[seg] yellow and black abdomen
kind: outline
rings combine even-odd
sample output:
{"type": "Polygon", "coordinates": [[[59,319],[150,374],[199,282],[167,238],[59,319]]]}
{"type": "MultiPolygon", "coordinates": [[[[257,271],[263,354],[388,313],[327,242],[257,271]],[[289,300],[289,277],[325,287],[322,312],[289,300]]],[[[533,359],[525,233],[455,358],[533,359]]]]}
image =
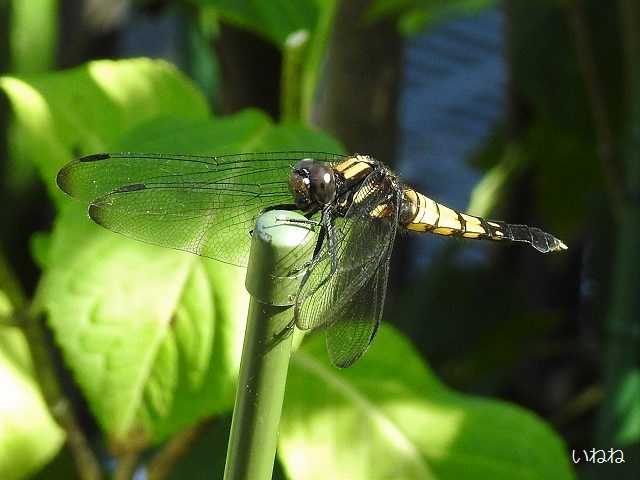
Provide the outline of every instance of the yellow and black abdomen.
{"type": "Polygon", "coordinates": [[[530,244],[540,252],[545,253],[568,249],[564,243],[552,235],[543,231],[538,228],[525,225],[510,224],[502,221],[486,220],[480,217],[458,212],[437,202],[406,186],[403,191],[403,196],[400,215],[400,224],[406,229],[419,232],[428,232],[445,236],[454,236],[473,239],[481,239],[499,241],[505,240],[530,244]]]}

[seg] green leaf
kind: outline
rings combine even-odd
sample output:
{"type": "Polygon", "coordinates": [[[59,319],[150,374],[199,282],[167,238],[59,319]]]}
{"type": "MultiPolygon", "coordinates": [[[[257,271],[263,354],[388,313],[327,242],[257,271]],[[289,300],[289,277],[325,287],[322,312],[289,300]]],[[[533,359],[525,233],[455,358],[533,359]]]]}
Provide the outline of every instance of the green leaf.
{"type": "Polygon", "coordinates": [[[230,401],[235,360],[229,347],[224,352],[220,345],[238,343],[233,323],[241,324],[243,303],[241,273],[229,267],[215,265],[187,254],[135,242],[108,232],[90,222],[84,209],[76,204],[64,208],[55,225],[49,257],[49,268],[40,286],[38,300],[45,311],[66,363],[73,373],[99,423],[114,441],[124,442],[129,432],[135,430],[149,437],[159,436],[173,425],[183,426],[193,420],[188,413],[199,413],[196,404],[184,412],[184,399],[199,393],[207,396],[210,402],[206,413],[210,414],[228,407],[230,401]],[[229,311],[239,312],[234,318],[229,311]]]}
{"type": "Polygon", "coordinates": [[[10,40],[11,50],[11,62],[10,71],[17,73],[30,73],[44,71],[52,65],[55,59],[57,44],[57,12],[58,4],[57,0],[32,0],[28,2],[13,0],[10,9],[12,14],[10,22],[11,28],[10,40]]]}
{"type": "Polygon", "coordinates": [[[640,399],[640,369],[636,368],[626,372],[621,381],[620,392],[615,402],[616,412],[621,417],[620,412],[624,412],[626,422],[620,428],[615,441],[620,445],[626,446],[640,443],[640,402],[637,401],[640,399]]]}
{"type": "MultiPolygon", "coordinates": [[[[56,222],[46,257],[48,268],[38,293],[38,304],[47,314],[56,339],[97,420],[113,441],[125,444],[132,431],[150,440],[161,440],[202,418],[231,409],[244,329],[247,297],[244,288],[244,270],[185,253],[142,244],[107,231],[91,223],[82,207],[68,201],[56,222]]],[[[295,125],[274,125],[267,116],[256,111],[244,111],[234,116],[214,121],[162,118],[138,127],[122,140],[119,148],[141,151],[220,154],[233,152],[302,149],[338,151],[340,146],[326,136],[295,125]]]]}
{"type": "Polygon", "coordinates": [[[0,290],[0,319],[5,319],[9,317],[13,312],[13,307],[10,301],[8,295],[4,291],[0,290]]]}
{"type": "Polygon", "coordinates": [[[489,169],[489,170],[477,184],[472,191],[467,211],[479,216],[488,216],[500,202],[504,194],[505,189],[516,174],[522,169],[523,163],[523,154],[517,146],[513,145],[508,145],[503,156],[498,163],[489,169]]]}
{"type": "Polygon", "coordinates": [[[387,16],[398,16],[400,28],[405,34],[415,34],[437,23],[458,16],[475,14],[484,9],[495,6],[496,0],[375,0],[368,13],[368,18],[375,21],[387,16]]]}
{"type": "Polygon", "coordinates": [[[48,263],[48,254],[50,246],[50,234],[43,232],[36,232],[31,236],[30,243],[30,249],[31,255],[35,262],[41,270],[45,269],[48,263]]]}
{"type": "Polygon", "coordinates": [[[279,456],[290,478],[298,480],[323,479],[442,479],[573,479],[566,450],[561,440],[546,424],[529,412],[504,402],[461,395],[446,388],[432,374],[409,343],[389,326],[384,326],[369,351],[358,364],[347,370],[337,370],[328,364],[322,337],[315,338],[295,354],[290,371],[281,426],[279,456]]]}
{"type": "Polygon", "coordinates": [[[229,22],[264,36],[277,45],[281,47],[290,33],[300,30],[313,31],[318,17],[320,8],[327,0],[300,0],[293,2],[286,0],[271,0],[267,2],[260,0],[193,0],[194,2],[212,8],[220,17],[229,22]]]}
{"type": "Polygon", "coordinates": [[[70,70],[33,76],[15,77],[0,77],[0,88],[6,93],[13,112],[14,120],[9,141],[10,156],[16,162],[29,162],[35,164],[51,193],[58,199],[63,198],[55,185],[55,175],[61,166],[80,154],[112,148],[125,131],[157,116],[165,115],[201,119],[209,116],[205,99],[179,71],[166,62],[146,59],[116,61],[98,61],[70,70]]]}
{"type": "MultiPolygon", "coordinates": [[[[264,37],[283,50],[287,48],[287,41],[293,34],[305,31],[310,37],[305,52],[300,81],[296,86],[300,90],[294,94],[301,97],[301,114],[303,119],[310,123],[313,102],[315,101],[316,88],[320,75],[322,59],[328,43],[336,8],[336,0],[300,0],[293,2],[286,0],[271,0],[267,2],[260,0],[191,0],[193,2],[203,6],[203,16],[217,16],[230,23],[253,32],[264,37]]],[[[288,83],[288,91],[282,94],[291,94],[295,89],[288,83]]]]}
{"type": "Polygon", "coordinates": [[[0,328],[0,453],[0,478],[8,480],[26,478],[47,463],[63,445],[64,434],[50,416],[34,378],[27,345],[22,333],[18,329],[0,328]]]}

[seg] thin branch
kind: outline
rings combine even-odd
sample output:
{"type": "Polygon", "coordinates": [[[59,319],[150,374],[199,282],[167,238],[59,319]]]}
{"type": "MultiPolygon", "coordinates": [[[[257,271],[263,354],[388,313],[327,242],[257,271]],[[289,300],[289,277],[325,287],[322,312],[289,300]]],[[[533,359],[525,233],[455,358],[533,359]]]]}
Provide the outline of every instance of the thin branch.
{"type": "Polygon", "coordinates": [[[42,317],[32,313],[25,312],[21,323],[29,348],[40,388],[46,403],[53,418],[66,433],[68,446],[75,462],[80,478],[84,480],[101,480],[102,474],[99,463],[90,446],[89,442],[74,413],[71,402],[64,394],[59,384],[57,375],[53,367],[53,361],[49,352],[44,329],[42,323],[42,317]]]}
{"type": "Polygon", "coordinates": [[[63,393],[58,381],[49,350],[45,332],[42,323],[42,317],[33,312],[27,301],[27,297],[4,255],[0,254],[0,287],[9,299],[13,312],[10,318],[12,324],[21,328],[27,342],[38,383],[50,413],[59,426],[65,431],[67,444],[74,459],[80,478],[84,480],[100,480],[102,476],[100,466],[74,413],[70,402],[63,393]]]}
{"type": "Polygon", "coordinates": [[[138,463],[140,452],[137,450],[133,450],[117,457],[117,466],[113,476],[113,480],[131,480],[135,472],[138,463]]]}
{"type": "Polygon", "coordinates": [[[206,423],[203,422],[175,435],[151,461],[148,465],[147,476],[148,480],[163,480],[168,477],[175,465],[190,448],[205,429],[206,423]]]}
{"type": "Polygon", "coordinates": [[[640,24],[640,6],[636,0],[620,0],[620,17],[624,57],[625,85],[627,103],[629,110],[627,114],[628,123],[626,135],[627,147],[625,153],[626,160],[625,164],[627,171],[627,190],[632,192],[632,197],[636,202],[640,196],[638,190],[640,183],[640,171],[638,147],[640,143],[640,133],[638,126],[640,119],[640,72],[640,66],[637,62],[640,58],[640,32],[637,28],[640,24]]]}
{"type": "Polygon", "coordinates": [[[567,16],[574,35],[575,46],[579,64],[586,88],[595,128],[598,150],[598,155],[612,211],[615,217],[619,219],[622,202],[623,187],[620,183],[623,176],[622,169],[617,157],[616,138],[607,107],[607,101],[601,79],[598,74],[596,62],[591,42],[590,34],[582,0],[568,1],[567,16]]]}
{"type": "Polygon", "coordinates": [[[26,304],[26,296],[18,279],[6,258],[4,254],[0,250],[0,288],[7,296],[14,310],[22,310],[26,304]]]}

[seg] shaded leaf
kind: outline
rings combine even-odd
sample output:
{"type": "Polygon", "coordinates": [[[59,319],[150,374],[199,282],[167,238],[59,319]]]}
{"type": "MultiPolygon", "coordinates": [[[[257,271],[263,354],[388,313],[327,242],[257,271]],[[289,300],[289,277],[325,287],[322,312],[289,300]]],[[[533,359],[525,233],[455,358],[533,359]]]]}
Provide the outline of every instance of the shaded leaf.
{"type": "Polygon", "coordinates": [[[322,5],[328,1],[322,0],[302,0],[294,2],[286,0],[273,0],[266,2],[259,0],[191,0],[195,3],[210,7],[221,17],[230,23],[234,24],[264,36],[281,48],[290,33],[300,30],[313,31],[322,5]]]}
{"type": "Polygon", "coordinates": [[[377,20],[386,16],[398,16],[400,29],[407,34],[415,34],[437,23],[458,16],[473,14],[495,5],[496,0],[374,0],[368,15],[371,20],[377,20]]]}

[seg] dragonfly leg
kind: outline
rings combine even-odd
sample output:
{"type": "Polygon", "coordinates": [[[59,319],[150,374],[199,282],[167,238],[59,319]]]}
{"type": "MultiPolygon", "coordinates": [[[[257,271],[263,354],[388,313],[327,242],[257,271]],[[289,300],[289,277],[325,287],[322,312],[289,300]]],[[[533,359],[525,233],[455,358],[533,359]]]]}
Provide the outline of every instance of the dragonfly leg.
{"type": "MultiPolygon", "coordinates": [[[[312,267],[324,259],[324,256],[321,255],[322,247],[326,236],[328,244],[327,247],[328,254],[331,258],[331,269],[329,273],[316,288],[322,287],[331,277],[337,270],[337,255],[335,251],[336,247],[336,239],[335,226],[332,217],[327,211],[323,210],[323,214],[320,222],[321,228],[311,261],[306,262],[300,269],[297,269],[298,272],[304,269],[307,269],[308,275],[312,267]]],[[[307,280],[305,279],[303,283],[307,280]]]]}
{"type": "MultiPolygon", "coordinates": [[[[321,225],[321,227],[316,244],[314,248],[314,251],[311,259],[305,262],[299,267],[298,267],[290,274],[295,275],[304,270],[309,270],[311,266],[318,262],[322,246],[326,232],[326,228],[322,225],[322,221],[315,223],[321,225]]],[[[303,220],[299,220],[300,222],[304,222],[303,220]]]]}
{"type": "Polygon", "coordinates": [[[281,221],[289,223],[305,224],[310,225],[316,226],[320,225],[320,222],[318,221],[307,218],[308,219],[288,218],[278,218],[277,221],[281,221]]]}
{"type": "Polygon", "coordinates": [[[294,333],[295,324],[295,320],[291,320],[288,324],[283,327],[280,331],[274,334],[272,338],[268,342],[266,346],[268,352],[269,351],[280,343],[294,333]]]}
{"type": "Polygon", "coordinates": [[[328,250],[331,257],[331,270],[330,275],[333,275],[337,271],[337,267],[336,236],[335,225],[333,221],[327,222],[326,230],[328,242],[328,250]]]}
{"type": "MultiPolygon", "coordinates": [[[[320,210],[317,207],[303,214],[307,218],[305,220],[294,218],[289,218],[277,219],[291,223],[299,223],[313,225],[315,226],[320,224],[320,222],[311,219],[312,216],[320,210]]],[[[277,205],[270,206],[264,209],[262,213],[274,210],[298,210],[298,207],[294,204],[281,204],[277,205]]]]}

